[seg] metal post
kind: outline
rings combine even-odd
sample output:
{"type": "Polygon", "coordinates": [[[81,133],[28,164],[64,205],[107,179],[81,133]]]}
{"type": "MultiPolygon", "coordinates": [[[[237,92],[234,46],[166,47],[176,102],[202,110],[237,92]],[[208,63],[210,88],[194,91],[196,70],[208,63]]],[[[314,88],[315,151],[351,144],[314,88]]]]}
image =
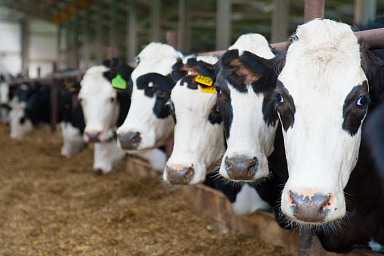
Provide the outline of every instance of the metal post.
{"type": "Polygon", "coordinates": [[[102,41],[103,33],[102,20],[102,16],[103,4],[102,0],[98,0],[97,5],[97,17],[96,28],[97,32],[96,47],[96,62],[97,64],[101,64],[103,56],[102,55],[103,42],[102,41]]]}
{"type": "Polygon", "coordinates": [[[129,62],[135,58],[137,54],[137,42],[136,35],[137,37],[136,30],[137,19],[136,16],[136,9],[135,0],[128,0],[128,16],[127,23],[128,21],[127,28],[127,62],[129,62]]]}
{"type": "MultiPolygon", "coordinates": [[[[51,90],[51,96],[50,94],[51,100],[51,111],[50,115],[51,119],[51,130],[53,133],[56,129],[56,125],[58,121],[58,89],[56,83],[56,79],[52,79],[51,90]]],[[[57,71],[57,66],[55,61],[53,64],[53,73],[55,74],[57,71]]]]}
{"type": "Polygon", "coordinates": [[[78,68],[79,50],[79,28],[79,16],[80,15],[76,14],[71,18],[73,19],[72,26],[73,39],[72,37],[73,43],[72,53],[73,55],[72,59],[73,61],[72,66],[75,70],[76,69],[78,68]]]}
{"type": "Polygon", "coordinates": [[[274,0],[273,2],[274,10],[273,8],[272,21],[271,42],[279,42],[284,41],[287,39],[288,33],[288,21],[289,5],[288,0],[274,0]]]}
{"type": "Polygon", "coordinates": [[[22,66],[22,72],[24,76],[28,76],[28,27],[27,18],[23,18],[21,22],[21,40],[22,40],[21,44],[21,48],[22,66]]]}
{"type": "Polygon", "coordinates": [[[231,33],[231,1],[229,0],[217,0],[216,22],[216,48],[217,50],[221,49],[225,49],[229,47],[230,43],[231,33]]]}
{"type": "Polygon", "coordinates": [[[57,43],[56,48],[57,46],[56,53],[56,68],[59,69],[60,69],[61,55],[61,46],[62,34],[61,36],[62,30],[62,24],[58,24],[57,27],[57,43]]]}
{"type": "Polygon", "coordinates": [[[190,36],[191,32],[190,19],[190,0],[179,0],[179,17],[178,38],[178,49],[183,52],[188,51],[190,51],[190,36]]]}
{"type": "Polygon", "coordinates": [[[181,37],[178,36],[178,32],[176,31],[167,31],[166,34],[166,43],[171,46],[175,48],[177,48],[180,42],[177,40],[181,37]]]}
{"type": "Polygon", "coordinates": [[[85,11],[85,15],[83,23],[83,48],[84,60],[84,64],[86,69],[89,68],[90,63],[90,59],[89,40],[89,30],[90,30],[89,26],[89,22],[90,10],[88,6],[84,11],[85,11]]]}
{"type": "Polygon", "coordinates": [[[307,22],[314,19],[319,18],[324,18],[324,1],[326,0],[305,0],[304,17],[304,22],[307,22]]]}
{"type": "Polygon", "coordinates": [[[369,21],[370,19],[374,19],[376,15],[376,0],[355,0],[354,7],[354,22],[357,23],[365,23],[369,21]]]}
{"type": "Polygon", "coordinates": [[[72,62],[71,57],[70,51],[71,47],[71,40],[70,25],[70,21],[68,18],[65,22],[65,26],[66,40],[66,46],[65,50],[66,60],[66,68],[70,68],[72,62]]]}
{"type": "Polygon", "coordinates": [[[159,42],[160,40],[160,0],[151,0],[151,24],[150,37],[150,41],[155,42],[159,42]]]}

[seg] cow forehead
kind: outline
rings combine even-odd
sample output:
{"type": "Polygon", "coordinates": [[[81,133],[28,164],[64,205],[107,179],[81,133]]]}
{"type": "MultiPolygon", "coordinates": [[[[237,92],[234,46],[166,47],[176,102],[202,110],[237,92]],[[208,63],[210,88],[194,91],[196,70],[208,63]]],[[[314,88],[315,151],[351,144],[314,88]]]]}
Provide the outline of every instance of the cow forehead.
{"type": "MultiPolygon", "coordinates": [[[[205,93],[201,92],[199,88],[196,90],[189,89],[185,81],[182,85],[181,82],[183,80],[179,80],[173,89],[172,88],[171,99],[174,103],[176,111],[181,108],[186,109],[184,108],[189,108],[207,110],[207,104],[211,105],[208,107],[212,107],[212,102],[216,101],[216,93],[205,93]]],[[[208,113],[210,111],[207,111],[207,115],[208,113]]]]}
{"type": "Polygon", "coordinates": [[[293,98],[296,106],[298,98],[307,97],[328,97],[335,98],[343,104],[345,98],[353,87],[362,83],[366,78],[361,66],[360,59],[360,46],[356,37],[348,25],[328,20],[316,20],[298,27],[295,40],[290,45],[287,52],[285,65],[278,79],[282,82],[293,98]]]}
{"type": "Polygon", "coordinates": [[[81,82],[81,89],[79,93],[80,96],[84,98],[85,97],[94,97],[94,95],[100,95],[100,97],[108,97],[116,95],[116,91],[113,88],[111,84],[103,75],[104,72],[108,71],[108,69],[102,66],[97,66],[99,67],[94,67],[88,70],[84,76],[82,81],[81,82]]]}

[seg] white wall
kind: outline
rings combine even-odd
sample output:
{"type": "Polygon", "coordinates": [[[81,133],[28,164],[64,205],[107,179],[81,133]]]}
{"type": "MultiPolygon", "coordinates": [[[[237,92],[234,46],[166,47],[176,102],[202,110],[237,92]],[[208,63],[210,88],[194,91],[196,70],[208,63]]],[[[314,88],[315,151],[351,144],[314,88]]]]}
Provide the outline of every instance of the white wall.
{"type": "Polygon", "coordinates": [[[2,21],[1,19],[0,24],[0,73],[10,73],[14,75],[21,72],[22,63],[21,56],[21,26],[19,22],[13,21],[2,21]]]}

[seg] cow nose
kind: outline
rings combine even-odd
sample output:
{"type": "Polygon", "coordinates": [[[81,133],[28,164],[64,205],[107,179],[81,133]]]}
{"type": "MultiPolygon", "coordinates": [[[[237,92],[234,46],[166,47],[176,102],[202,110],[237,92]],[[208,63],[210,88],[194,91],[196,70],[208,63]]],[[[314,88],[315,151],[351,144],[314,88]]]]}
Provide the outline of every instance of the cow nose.
{"type": "Polygon", "coordinates": [[[315,223],[324,222],[327,212],[329,212],[333,200],[332,194],[330,193],[326,195],[319,193],[317,193],[310,197],[309,195],[299,194],[290,190],[288,196],[289,194],[289,199],[291,203],[291,208],[293,211],[293,215],[299,220],[307,222],[317,222],[315,223]]]}
{"type": "Polygon", "coordinates": [[[85,134],[87,137],[89,142],[100,142],[100,137],[101,133],[99,132],[86,132],[85,134]]]}
{"type": "Polygon", "coordinates": [[[167,182],[173,185],[188,185],[191,181],[193,177],[195,172],[193,168],[194,167],[185,167],[181,169],[174,169],[167,166],[166,165],[167,182]]]}
{"type": "Polygon", "coordinates": [[[228,175],[230,179],[235,180],[253,180],[254,177],[259,165],[258,161],[256,157],[250,158],[249,158],[245,156],[240,156],[238,157],[234,157],[230,158],[226,157],[225,162],[225,167],[228,175]]]}
{"type": "Polygon", "coordinates": [[[133,150],[137,149],[141,142],[141,136],[140,132],[130,132],[126,133],[118,133],[117,135],[117,139],[119,140],[121,148],[127,150],[133,150]]]}

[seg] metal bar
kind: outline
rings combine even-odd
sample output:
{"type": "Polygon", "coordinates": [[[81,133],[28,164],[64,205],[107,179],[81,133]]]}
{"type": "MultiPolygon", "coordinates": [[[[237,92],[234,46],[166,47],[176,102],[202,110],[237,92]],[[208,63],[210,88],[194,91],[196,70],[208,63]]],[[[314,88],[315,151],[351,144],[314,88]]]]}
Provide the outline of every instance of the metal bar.
{"type": "Polygon", "coordinates": [[[103,56],[102,54],[103,42],[103,37],[102,16],[103,3],[102,0],[98,0],[97,5],[97,16],[96,29],[97,33],[96,38],[96,46],[95,51],[96,49],[96,62],[97,64],[101,64],[103,56]]]}
{"type": "Polygon", "coordinates": [[[117,47],[116,41],[116,37],[117,29],[116,31],[117,25],[117,1],[115,0],[111,0],[110,12],[109,35],[109,47],[117,47]]]}
{"type": "Polygon", "coordinates": [[[319,18],[324,18],[324,1],[326,0],[305,0],[304,15],[304,22],[307,22],[314,19],[319,18]]]}
{"type": "Polygon", "coordinates": [[[190,38],[191,34],[190,15],[190,0],[179,0],[179,13],[178,40],[178,45],[176,48],[183,52],[188,51],[190,51],[190,38]]]}
{"type": "Polygon", "coordinates": [[[150,37],[150,41],[155,42],[159,42],[160,40],[160,0],[151,0],[151,11],[150,15],[151,22],[150,37]]]}
{"type": "Polygon", "coordinates": [[[70,22],[71,21],[67,20],[65,22],[65,35],[66,39],[65,56],[66,56],[65,58],[66,68],[69,68],[71,65],[71,56],[70,52],[71,44],[71,39],[70,26],[70,22]]]}
{"type": "Polygon", "coordinates": [[[376,0],[355,0],[354,5],[354,22],[357,23],[365,23],[369,21],[370,19],[374,19],[376,15],[376,0]]]}
{"type": "Polygon", "coordinates": [[[79,16],[80,15],[76,14],[72,17],[73,21],[72,24],[73,38],[72,36],[73,44],[72,51],[73,59],[72,68],[74,69],[78,69],[79,50],[79,16]]]}
{"type": "MultiPolygon", "coordinates": [[[[50,94],[51,100],[51,106],[50,104],[51,110],[50,116],[51,118],[51,130],[53,133],[56,129],[56,125],[58,121],[58,89],[56,83],[56,79],[51,79],[51,96],[50,94]]],[[[53,66],[54,74],[57,70],[57,67],[55,62],[54,61],[53,66]]]]}
{"type": "Polygon", "coordinates": [[[137,38],[136,28],[137,24],[136,7],[135,0],[128,0],[128,16],[127,23],[128,21],[127,27],[128,31],[127,32],[127,62],[131,61],[136,57],[137,53],[137,41],[136,36],[137,38]]]}
{"type": "Polygon", "coordinates": [[[272,21],[271,42],[280,42],[286,40],[288,35],[288,21],[289,5],[288,0],[274,0],[273,2],[274,10],[273,8],[272,21]]]}
{"type": "Polygon", "coordinates": [[[217,22],[216,29],[216,49],[224,49],[228,48],[230,44],[231,30],[231,4],[230,0],[218,0],[217,3],[217,7],[216,18],[217,22]]]}
{"type": "Polygon", "coordinates": [[[28,74],[28,37],[28,24],[26,18],[24,18],[21,22],[21,49],[22,67],[22,71],[24,76],[27,76],[28,74]]]}
{"type": "Polygon", "coordinates": [[[171,46],[175,48],[177,48],[179,44],[179,43],[178,39],[180,38],[177,31],[167,31],[166,34],[166,43],[171,46]]]}
{"type": "Polygon", "coordinates": [[[61,36],[62,30],[62,24],[58,24],[57,27],[57,33],[56,56],[56,69],[58,70],[60,69],[61,57],[61,46],[62,34],[61,36]]]}
{"type": "Polygon", "coordinates": [[[90,28],[89,24],[90,10],[91,9],[87,8],[84,10],[85,14],[83,24],[83,46],[84,62],[85,68],[88,68],[90,64],[90,58],[89,39],[89,32],[90,28]]]}

